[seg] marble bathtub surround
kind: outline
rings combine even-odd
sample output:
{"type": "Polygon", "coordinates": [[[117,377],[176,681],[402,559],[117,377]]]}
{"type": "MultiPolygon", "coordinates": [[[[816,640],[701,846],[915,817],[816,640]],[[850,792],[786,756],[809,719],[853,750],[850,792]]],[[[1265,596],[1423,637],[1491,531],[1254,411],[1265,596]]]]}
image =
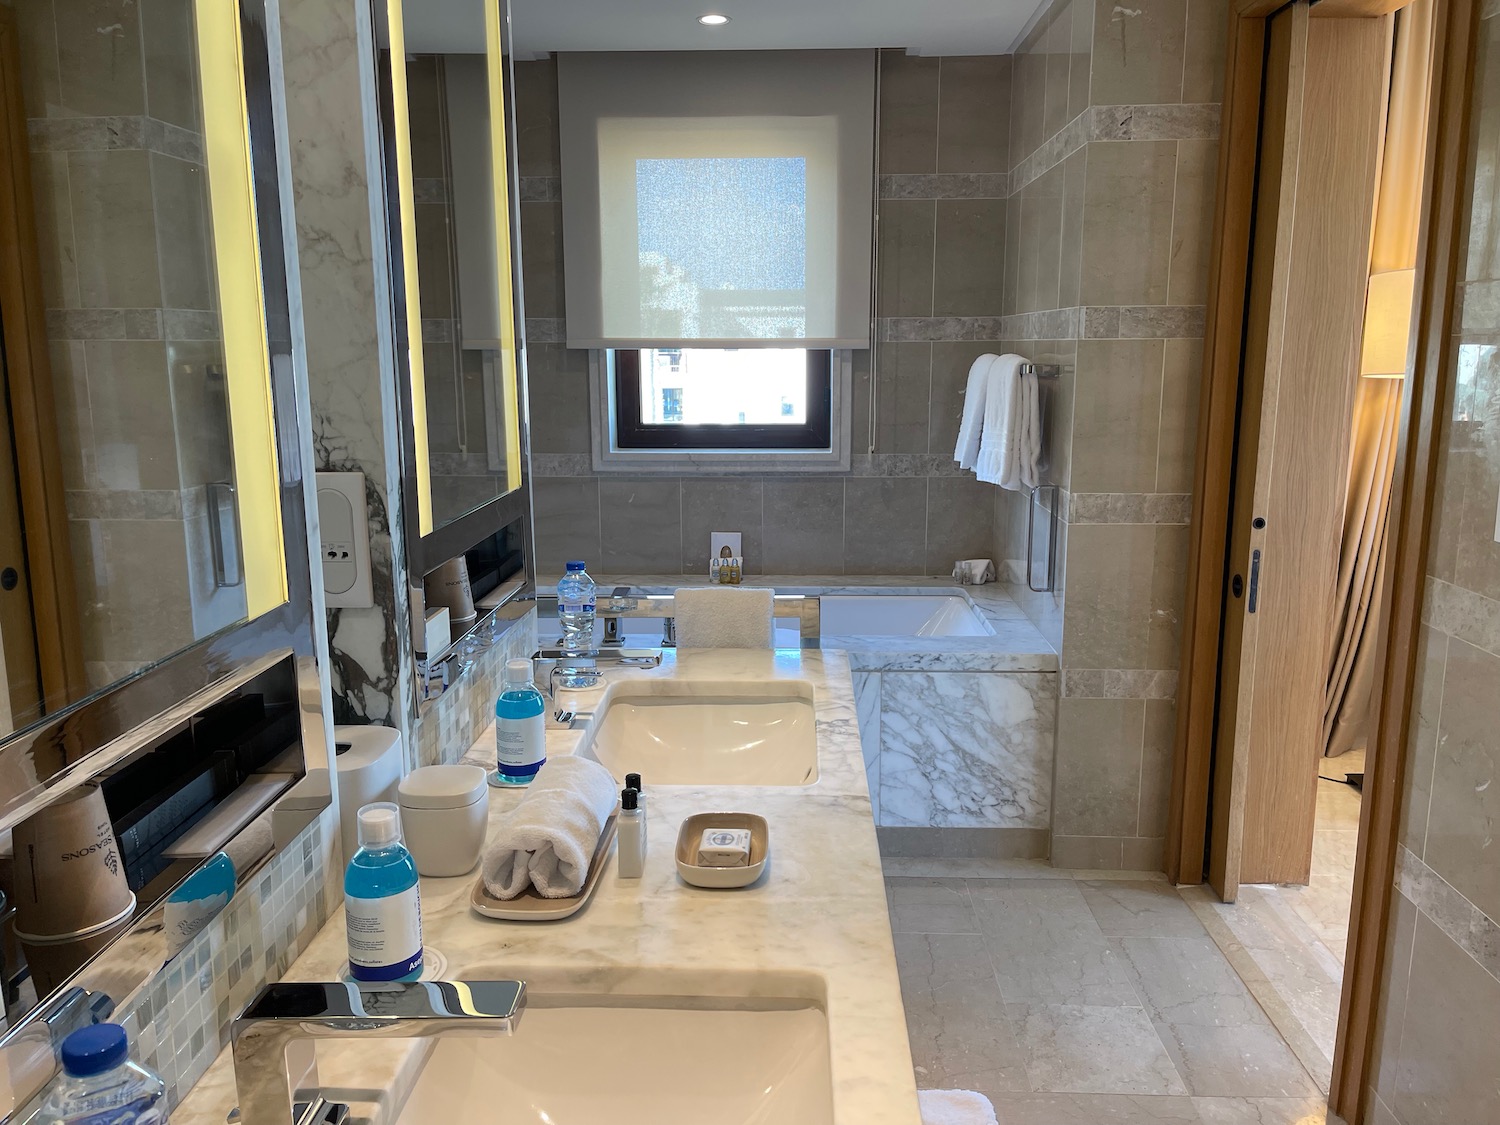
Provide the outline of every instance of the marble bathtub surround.
{"type": "MultiPolygon", "coordinates": [[[[840,652],[715,652],[670,655],[659,670],[611,670],[609,678],[708,679],[790,678],[814,683],[821,778],[808,789],[656,787],[652,794],[650,848],[642,881],[620,881],[607,871],[590,906],[563,924],[498,923],[476,916],[467,903],[474,876],[422,881],[426,944],[447,956],[450,976],[513,973],[529,980],[535,995],[602,989],[618,993],[675,991],[723,996],[739,987],[735,974],[770,974],[776,979],[758,987],[817,1001],[826,1013],[830,1040],[835,1120],[852,1125],[918,1125],[919,1117],[888,912],[862,768],[847,661],[840,652]],[[691,813],[718,806],[757,812],[769,819],[773,841],[773,860],[762,882],[747,891],[718,893],[681,884],[672,861],[676,824],[691,813]]],[[[346,955],[342,920],[336,915],[286,973],[286,979],[330,980],[346,955]]],[[[175,1113],[173,1121],[220,1125],[234,1098],[222,1072],[175,1113]]],[[[548,732],[549,754],[569,753],[583,732],[548,732]]],[[[491,797],[491,830],[521,796],[496,791],[491,797]]],[[[474,760],[493,760],[492,735],[486,730],[471,749],[474,760]]],[[[579,693],[584,707],[599,691],[579,693]]]]}

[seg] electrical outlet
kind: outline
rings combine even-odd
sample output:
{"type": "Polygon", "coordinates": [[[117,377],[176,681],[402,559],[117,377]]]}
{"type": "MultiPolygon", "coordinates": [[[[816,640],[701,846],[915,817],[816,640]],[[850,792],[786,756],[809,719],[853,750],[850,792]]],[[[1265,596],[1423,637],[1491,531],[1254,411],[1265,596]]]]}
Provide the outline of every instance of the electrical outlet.
{"type": "Polygon", "coordinates": [[[368,608],[373,606],[368,517],[365,496],[365,475],[358,472],[317,472],[317,485],[320,535],[320,549],[326,605],[330,608],[368,608]]]}

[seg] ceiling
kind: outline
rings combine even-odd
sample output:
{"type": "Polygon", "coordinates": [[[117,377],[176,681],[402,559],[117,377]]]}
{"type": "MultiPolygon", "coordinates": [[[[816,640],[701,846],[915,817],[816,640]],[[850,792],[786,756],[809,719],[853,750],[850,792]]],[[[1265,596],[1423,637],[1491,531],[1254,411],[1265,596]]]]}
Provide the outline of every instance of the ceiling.
{"type": "Polygon", "coordinates": [[[553,51],[755,49],[792,49],[898,47],[923,56],[1009,53],[1047,0],[512,0],[512,24],[517,58],[537,57],[553,51]],[[699,25],[696,18],[711,11],[732,17],[729,24],[713,28],[699,25]]]}

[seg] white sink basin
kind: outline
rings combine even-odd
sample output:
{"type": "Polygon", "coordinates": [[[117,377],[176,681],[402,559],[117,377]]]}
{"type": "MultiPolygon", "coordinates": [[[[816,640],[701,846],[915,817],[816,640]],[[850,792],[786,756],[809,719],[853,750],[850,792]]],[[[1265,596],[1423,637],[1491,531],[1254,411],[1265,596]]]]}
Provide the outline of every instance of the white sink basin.
{"type": "Polygon", "coordinates": [[[826,1016],[813,1001],[549,994],[534,989],[513,1036],[437,1039],[395,1125],[430,1125],[442,1121],[501,1125],[781,1125],[832,1125],[832,1088],[826,1016]]]}
{"type": "Polygon", "coordinates": [[[628,772],[640,772],[646,785],[736,785],[799,786],[812,784],[818,777],[816,728],[812,684],[802,681],[726,682],[680,681],[647,681],[619,684],[605,700],[581,753],[608,767],[621,780],[628,772]]]}

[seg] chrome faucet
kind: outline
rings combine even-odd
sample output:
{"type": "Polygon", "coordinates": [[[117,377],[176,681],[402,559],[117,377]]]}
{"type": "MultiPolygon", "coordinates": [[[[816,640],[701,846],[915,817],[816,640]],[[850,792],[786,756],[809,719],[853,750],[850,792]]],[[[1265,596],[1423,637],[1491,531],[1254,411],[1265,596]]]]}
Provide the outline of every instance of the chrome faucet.
{"type": "Polygon", "coordinates": [[[512,1034],[526,1003],[526,985],[519,981],[436,981],[392,984],[286,982],[265,986],[232,1024],[231,1037],[241,1125],[294,1125],[297,1104],[321,1104],[314,1051],[305,1052],[311,1064],[295,1082],[288,1068],[288,1049],[298,1042],[348,1038],[434,1038],[443,1036],[512,1034]]]}

